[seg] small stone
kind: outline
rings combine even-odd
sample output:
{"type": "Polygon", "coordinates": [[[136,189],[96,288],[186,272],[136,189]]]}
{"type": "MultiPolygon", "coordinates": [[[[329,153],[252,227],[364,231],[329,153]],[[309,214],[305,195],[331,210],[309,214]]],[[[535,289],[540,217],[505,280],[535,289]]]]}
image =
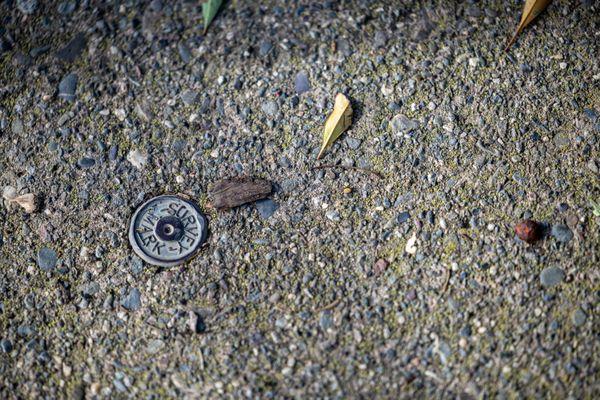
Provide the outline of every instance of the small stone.
{"type": "Polygon", "coordinates": [[[187,64],[191,61],[192,55],[186,44],[182,43],[179,43],[178,46],[179,55],[180,55],[182,61],[187,64]]]}
{"type": "Polygon", "coordinates": [[[132,150],[127,154],[127,159],[133,166],[139,170],[142,170],[145,165],[147,162],[147,156],[143,154],[137,150],[132,150]]]}
{"type": "Polygon", "coordinates": [[[322,311],[320,317],[319,321],[319,325],[323,331],[325,331],[330,328],[333,324],[333,319],[332,314],[330,310],[324,310],[326,311],[322,311]]]}
{"type": "Polygon", "coordinates": [[[419,126],[418,122],[408,119],[405,115],[397,114],[391,121],[392,131],[397,134],[412,130],[418,128],[419,126]]]}
{"type": "Polygon", "coordinates": [[[75,100],[75,94],[78,82],[78,78],[77,74],[73,73],[69,73],[60,81],[58,89],[59,90],[58,97],[71,102],[75,100]]]}
{"type": "Polygon", "coordinates": [[[573,314],[571,319],[574,326],[579,327],[585,324],[587,317],[587,316],[584,311],[580,308],[578,308],[573,314]]]}
{"type": "Polygon", "coordinates": [[[12,133],[16,135],[21,135],[24,131],[23,123],[22,123],[21,119],[17,118],[15,118],[12,123],[11,126],[12,133]]]}
{"type": "Polygon", "coordinates": [[[127,118],[127,114],[125,110],[126,109],[120,108],[113,110],[113,114],[116,116],[119,121],[123,122],[127,118]]]}
{"type": "Polygon", "coordinates": [[[129,311],[135,311],[141,309],[141,295],[140,291],[136,288],[130,290],[126,297],[122,299],[120,304],[129,311]]]}
{"type": "Polygon", "coordinates": [[[38,266],[44,271],[51,271],[56,266],[57,260],[57,255],[55,251],[49,248],[43,248],[38,251],[37,260],[38,266]]]}
{"type": "Polygon", "coordinates": [[[379,30],[375,32],[373,43],[376,48],[381,48],[385,47],[388,39],[386,33],[383,31],[379,30]]]}
{"type": "Polygon", "coordinates": [[[589,122],[595,123],[599,118],[598,113],[593,109],[588,108],[583,110],[584,115],[591,121],[589,122]]]}
{"type": "Polygon", "coordinates": [[[130,263],[130,269],[132,274],[134,275],[138,275],[143,272],[144,266],[143,260],[139,257],[137,256],[133,256],[130,263]]]}
{"type": "Polygon", "coordinates": [[[38,3],[37,0],[17,0],[17,7],[19,11],[27,15],[32,14],[35,12],[38,3]]]}
{"type": "Polygon", "coordinates": [[[81,291],[84,296],[88,296],[89,297],[93,296],[99,292],[100,290],[100,285],[96,282],[89,282],[81,287],[81,291]]]}
{"type": "Polygon", "coordinates": [[[297,74],[295,80],[295,85],[296,93],[299,95],[309,91],[310,89],[310,84],[306,72],[302,71],[297,74]]]}
{"type": "Polygon", "coordinates": [[[115,385],[115,389],[119,392],[123,393],[127,391],[127,387],[118,379],[114,379],[113,382],[114,387],[115,385]]]}
{"type": "Polygon", "coordinates": [[[469,66],[473,67],[477,67],[482,64],[481,59],[478,57],[472,57],[468,59],[469,66]]]}
{"type": "Polygon", "coordinates": [[[416,231],[407,241],[405,248],[406,253],[410,254],[415,255],[417,251],[417,245],[416,247],[417,239],[416,231]]]}
{"type": "Polygon", "coordinates": [[[136,113],[139,118],[146,122],[150,122],[151,121],[153,117],[153,113],[150,111],[146,105],[140,104],[138,102],[134,108],[135,113],[136,113]]]}
{"type": "Polygon", "coordinates": [[[2,54],[12,49],[12,43],[5,38],[4,37],[0,37],[0,54],[2,54]]]}
{"type": "Polygon", "coordinates": [[[378,276],[384,272],[387,268],[389,264],[388,260],[383,259],[379,259],[374,263],[373,268],[373,272],[375,276],[378,276]]]}
{"type": "Polygon", "coordinates": [[[442,363],[443,364],[447,364],[448,360],[450,357],[452,353],[450,346],[445,342],[440,340],[437,346],[436,347],[436,352],[439,356],[442,363]]]}
{"type": "Polygon", "coordinates": [[[87,169],[92,167],[94,166],[96,162],[95,159],[86,157],[82,157],[77,163],[78,166],[83,169],[87,169]]]}
{"type": "Polygon", "coordinates": [[[326,213],[326,217],[330,220],[334,222],[339,222],[341,219],[340,213],[338,211],[331,209],[333,210],[328,210],[326,213]]]}
{"type": "Polygon", "coordinates": [[[239,90],[242,89],[243,85],[243,78],[240,76],[238,76],[234,81],[233,86],[235,90],[239,90]]]}
{"type": "Polygon", "coordinates": [[[386,97],[387,97],[393,94],[394,92],[394,86],[387,84],[383,84],[380,89],[382,94],[386,97]]]}
{"type": "Polygon", "coordinates": [[[164,341],[163,341],[159,339],[154,339],[148,344],[147,348],[147,352],[150,354],[155,354],[159,352],[165,345],[164,341]]]}
{"type": "Polygon", "coordinates": [[[573,237],[573,233],[569,227],[563,224],[557,224],[552,226],[551,232],[552,236],[554,236],[557,241],[564,243],[568,243],[573,237]]]}
{"type": "Polygon", "coordinates": [[[149,5],[150,9],[154,11],[155,12],[159,12],[162,10],[163,6],[162,0],[152,0],[149,5]]]}
{"type": "Polygon", "coordinates": [[[73,62],[82,52],[86,45],[86,36],[82,33],[77,33],[68,44],[64,47],[57,51],[56,56],[60,60],[68,62],[73,62]]]}
{"type": "Polygon", "coordinates": [[[188,325],[190,329],[193,333],[202,333],[206,331],[206,326],[202,317],[195,312],[193,311],[189,311],[189,314],[188,325]]]}
{"type": "Polygon", "coordinates": [[[398,215],[397,220],[397,222],[400,224],[406,222],[409,218],[410,220],[410,213],[408,212],[402,212],[398,215]]]}
{"type": "Polygon", "coordinates": [[[75,9],[77,5],[77,1],[63,1],[57,6],[57,10],[59,14],[64,15],[68,15],[72,13],[75,9]]]}
{"type": "Polygon", "coordinates": [[[267,219],[271,217],[279,207],[277,203],[270,199],[260,200],[255,202],[255,206],[259,214],[262,219],[267,219]]]}
{"type": "Polygon", "coordinates": [[[540,275],[540,281],[543,287],[547,288],[552,287],[562,282],[565,276],[564,272],[561,268],[557,267],[548,267],[543,270],[540,275]]]}
{"type": "Polygon", "coordinates": [[[351,149],[353,150],[357,150],[360,146],[362,142],[361,140],[353,138],[347,137],[346,140],[346,142],[351,149]]]}
{"type": "Polygon", "coordinates": [[[278,104],[274,101],[268,101],[264,103],[263,103],[261,107],[262,111],[269,117],[273,117],[278,113],[279,109],[279,108],[278,104]]]}
{"type": "Polygon", "coordinates": [[[50,46],[48,45],[45,46],[35,47],[34,48],[30,50],[29,55],[33,58],[35,58],[45,53],[49,50],[50,50],[50,46]]]}
{"type": "Polygon", "coordinates": [[[186,90],[181,94],[181,98],[184,104],[188,105],[192,105],[196,102],[198,95],[196,91],[190,90],[186,90]]]}
{"type": "Polygon", "coordinates": [[[267,40],[263,40],[260,45],[259,50],[259,55],[262,57],[264,57],[268,55],[271,50],[273,46],[271,42],[267,40]]]}
{"type": "Polygon", "coordinates": [[[0,342],[0,346],[2,349],[4,353],[9,353],[12,351],[13,347],[11,341],[7,339],[2,339],[0,342]]]}
{"type": "Polygon", "coordinates": [[[116,144],[111,146],[108,153],[108,157],[110,161],[114,161],[117,159],[118,155],[118,144],[117,146],[116,144]]]}

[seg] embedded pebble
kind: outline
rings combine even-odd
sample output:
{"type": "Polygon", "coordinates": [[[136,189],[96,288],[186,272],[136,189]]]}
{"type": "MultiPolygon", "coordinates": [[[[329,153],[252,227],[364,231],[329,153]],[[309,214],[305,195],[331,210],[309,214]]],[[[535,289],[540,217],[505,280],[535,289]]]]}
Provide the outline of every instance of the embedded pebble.
{"type": "Polygon", "coordinates": [[[569,227],[563,224],[557,224],[552,226],[551,231],[552,236],[558,241],[563,243],[567,243],[572,240],[573,236],[574,236],[573,233],[569,227]]]}
{"type": "Polygon", "coordinates": [[[295,80],[295,89],[297,94],[300,95],[310,90],[310,84],[306,72],[302,71],[297,74],[295,80]]]}
{"type": "Polygon", "coordinates": [[[540,275],[540,281],[542,285],[546,288],[552,287],[557,285],[562,282],[565,277],[565,273],[561,268],[557,267],[548,267],[543,270],[540,275]]]}
{"type": "Polygon", "coordinates": [[[37,262],[39,267],[44,271],[50,271],[54,269],[58,260],[56,252],[52,249],[44,247],[38,251],[37,258],[37,262]]]}
{"type": "Polygon", "coordinates": [[[141,301],[141,292],[136,288],[134,288],[129,291],[127,295],[122,299],[120,304],[126,309],[130,311],[135,311],[140,309],[142,304],[141,301]]]}
{"type": "Polygon", "coordinates": [[[259,200],[255,202],[255,206],[259,214],[262,219],[269,219],[276,211],[279,207],[277,203],[270,199],[265,199],[263,200],[259,200]]]}
{"type": "Polygon", "coordinates": [[[136,150],[132,150],[128,153],[127,157],[127,161],[128,161],[136,168],[140,170],[142,170],[147,162],[147,156],[141,153],[140,151],[136,150]]]}
{"type": "Polygon", "coordinates": [[[77,74],[73,73],[69,73],[60,81],[58,89],[58,96],[63,99],[71,102],[75,100],[75,94],[78,82],[78,78],[77,74]]]}

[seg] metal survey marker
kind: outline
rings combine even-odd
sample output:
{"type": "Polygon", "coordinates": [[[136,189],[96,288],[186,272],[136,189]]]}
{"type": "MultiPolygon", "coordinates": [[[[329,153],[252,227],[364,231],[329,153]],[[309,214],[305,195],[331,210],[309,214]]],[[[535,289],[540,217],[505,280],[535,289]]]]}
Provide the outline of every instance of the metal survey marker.
{"type": "Polygon", "coordinates": [[[207,219],[195,204],[188,200],[176,195],[162,195],[151,199],[140,206],[135,212],[130,222],[129,239],[135,253],[145,261],[151,264],[164,267],[179,265],[192,257],[207,238],[207,219]]]}

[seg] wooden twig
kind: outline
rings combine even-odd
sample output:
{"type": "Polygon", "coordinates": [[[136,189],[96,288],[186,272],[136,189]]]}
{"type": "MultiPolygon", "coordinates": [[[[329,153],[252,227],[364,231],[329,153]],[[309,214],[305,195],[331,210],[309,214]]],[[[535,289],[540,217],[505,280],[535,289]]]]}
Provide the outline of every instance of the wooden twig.
{"type": "Polygon", "coordinates": [[[448,268],[446,278],[441,291],[440,294],[440,298],[448,289],[450,280],[452,273],[452,269],[450,268],[452,267],[448,268]]]}
{"type": "Polygon", "coordinates": [[[331,303],[315,310],[316,313],[324,311],[329,310],[337,306],[341,301],[339,298],[337,299],[331,303]]]}

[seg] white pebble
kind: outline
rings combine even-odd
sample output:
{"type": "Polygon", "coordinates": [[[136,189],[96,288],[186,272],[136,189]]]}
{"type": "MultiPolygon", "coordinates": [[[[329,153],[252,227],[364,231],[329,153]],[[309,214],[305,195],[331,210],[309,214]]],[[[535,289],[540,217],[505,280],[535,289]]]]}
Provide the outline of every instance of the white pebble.
{"type": "Polygon", "coordinates": [[[128,153],[127,158],[127,160],[136,168],[140,170],[144,167],[147,161],[147,156],[143,154],[137,150],[132,150],[128,153]]]}

